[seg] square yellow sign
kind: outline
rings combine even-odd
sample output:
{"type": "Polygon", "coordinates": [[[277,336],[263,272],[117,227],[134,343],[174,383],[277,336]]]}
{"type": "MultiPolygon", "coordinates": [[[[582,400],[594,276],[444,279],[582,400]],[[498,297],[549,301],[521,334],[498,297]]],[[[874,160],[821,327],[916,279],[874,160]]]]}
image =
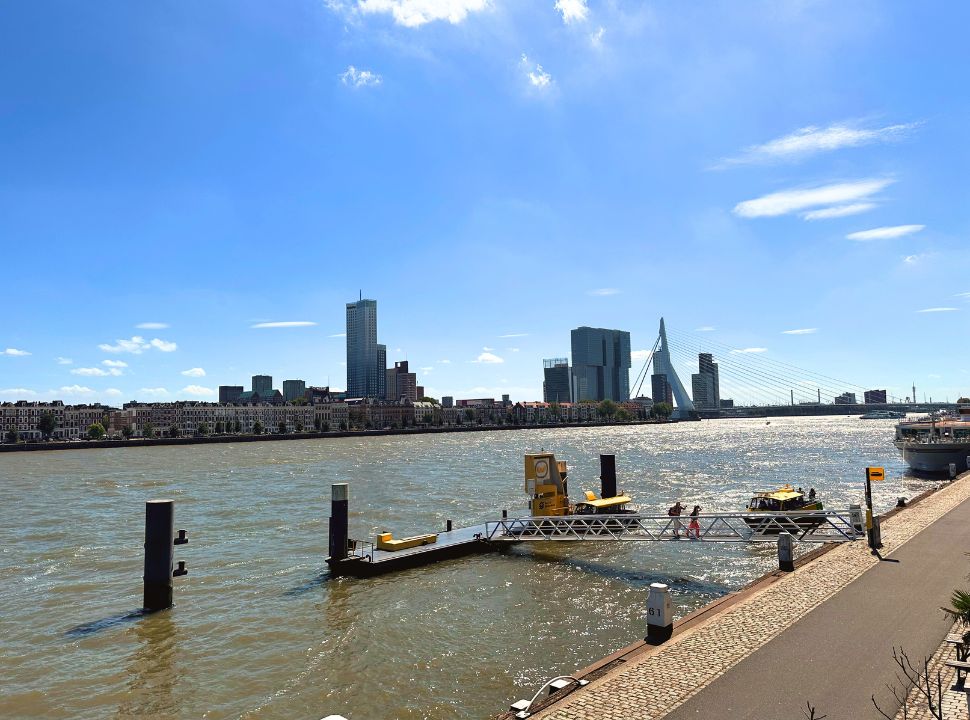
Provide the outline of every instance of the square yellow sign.
{"type": "Polygon", "coordinates": [[[885,479],[884,468],[880,467],[866,467],[867,479],[870,481],[882,481],[885,479]]]}

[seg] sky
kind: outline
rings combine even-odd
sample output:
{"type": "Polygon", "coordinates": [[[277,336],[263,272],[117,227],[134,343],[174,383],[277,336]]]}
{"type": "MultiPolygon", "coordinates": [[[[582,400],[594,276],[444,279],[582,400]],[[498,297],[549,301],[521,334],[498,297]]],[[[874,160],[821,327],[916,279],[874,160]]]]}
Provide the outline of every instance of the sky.
{"type": "Polygon", "coordinates": [[[51,2],[0,4],[0,236],[6,304],[0,319],[0,400],[61,399],[68,403],[215,399],[218,384],[248,385],[253,373],[345,388],[345,304],[362,295],[378,301],[378,333],[391,361],[407,359],[431,396],[541,398],[542,358],[569,356],[570,329],[583,325],[629,330],[635,351],[633,377],[654,342],[661,315],[681,352],[680,374],[689,388],[689,354],[712,349],[716,359],[782,362],[858,386],[943,399],[970,394],[970,142],[970,93],[966,93],[970,7],[963,3],[835,0],[664,2],[649,0],[331,0],[76,3],[51,2]]]}

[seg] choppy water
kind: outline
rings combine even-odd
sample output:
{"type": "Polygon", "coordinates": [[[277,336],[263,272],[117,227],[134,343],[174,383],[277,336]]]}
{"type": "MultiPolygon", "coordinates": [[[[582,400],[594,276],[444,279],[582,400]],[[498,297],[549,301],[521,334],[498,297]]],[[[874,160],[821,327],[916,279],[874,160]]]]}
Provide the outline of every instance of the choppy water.
{"type": "Polygon", "coordinates": [[[650,582],[667,581],[675,592],[678,616],[757,577],[774,564],[774,549],[717,544],[598,543],[479,556],[368,580],[328,578],[325,562],[331,482],[351,482],[351,536],[364,538],[385,527],[399,536],[496,517],[502,508],[524,515],[522,454],[543,447],[569,462],[572,492],[598,488],[598,453],[617,453],[619,484],[646,510],[663,511],[676,500],[707,511],[741,510],[750,492],[787,481],[816,488],[828,508],[860,501],[865,465],[885,465],[889,480],[876,489],[877,510],[924,488],[925,482],[909,478],[891,443],[893,423],[852,418],[776,419],[633,427],[574,429],[10,454],[0,455],[0,715],[7,717],[319,718],[337,712],[355,720],[391,718],[486,718],[533,691],[548,677],[576,669],[644,635],[644,599],[650,582]],[[188,561],[189,576],[176,579],[176,608],[142,618],[129,614],[140,606],[144,500],[161,497],[176,499],[176,526],[189,530],[190,544],[178,548],[176,558],[188,561]]]}

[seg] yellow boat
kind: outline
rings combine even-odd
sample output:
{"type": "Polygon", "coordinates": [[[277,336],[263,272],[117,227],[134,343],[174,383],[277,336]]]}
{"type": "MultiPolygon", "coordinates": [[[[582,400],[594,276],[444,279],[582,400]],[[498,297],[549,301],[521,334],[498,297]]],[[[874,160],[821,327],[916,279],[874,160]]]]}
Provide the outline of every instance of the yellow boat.
{"type": "Polygon", "coordinates": [[[791,517],[800,528],[807,529],[816,527],[823,522],[811,513],[823,509],[823,505],[811,492],[808,497],[800,490],[787,483],[777,490],[754,493],[746,508],[746,512],[751,513],[750,518],[746,517],[745,521],[749,526],[766,534],[777,534],[781,528],[768,526],[765,517],[758,517],[759,514],[773,514],[785,513],[787,517],[791,517]],[[804,512],[804,517],[800,516],[804,512]]]}
{"type": "Polygon", "coordinates": [[[597,497],[593,491],[585,491],[583,500],[571,503],[568,496],[567,464],[563,461],[557,461],[553,453],[533,453],[525,455],[525,492],[530,497],[529,506],[530,514],[534,517],[578,515],[619,515],[637,512],[626,507],[632,500],[628,495],[621,494],[610,497],[597,497]]]}

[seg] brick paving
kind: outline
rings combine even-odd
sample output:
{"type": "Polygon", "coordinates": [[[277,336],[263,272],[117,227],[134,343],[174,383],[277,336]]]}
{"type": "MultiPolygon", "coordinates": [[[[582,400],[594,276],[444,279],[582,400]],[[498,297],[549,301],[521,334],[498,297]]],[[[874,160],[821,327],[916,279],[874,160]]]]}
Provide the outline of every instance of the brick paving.
{"type": "MultiPolygon", "coordinates": [[[[745,658],[776,637],[802,617],[878,563],[863,542],[854,542],[837,548],[704,623],[678,635],[657,651],[637,657],[535,716],[547,720],[652,720],[662,718],[745,658]]],[[[937,519],[970,497],[970,474],[965,474],[959,481],[945,487],[914,506],[884,521],[882,525],[883,555],[890,553],[937,519]]]]}
{"type": "MultiPolygon", "coordinates": [[[[955,659],[954,647],[944,642],[930,660],[929,671],[931,682],[935,687],[937,673],[939,672],[943,690],[943,696],[941,705],[943,720],[966,720],[970,715],[970,687],[956,685],[956,669],[945,667],[944,662],[949,659],[955,659]]],[[[931,713],[924,696],[914,687],[909,693],[904,707],[901,707],[896,715],[896,720],[935,720],[938,716],[931,713]]],[[[961,634],[966,630],[957,621],[949,632],[955,634],[961,634]]],[[[922,670],[921,658],[910,658],[917,669],[922,670]]]]}

